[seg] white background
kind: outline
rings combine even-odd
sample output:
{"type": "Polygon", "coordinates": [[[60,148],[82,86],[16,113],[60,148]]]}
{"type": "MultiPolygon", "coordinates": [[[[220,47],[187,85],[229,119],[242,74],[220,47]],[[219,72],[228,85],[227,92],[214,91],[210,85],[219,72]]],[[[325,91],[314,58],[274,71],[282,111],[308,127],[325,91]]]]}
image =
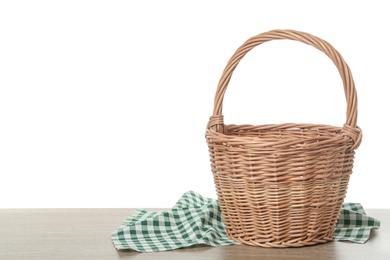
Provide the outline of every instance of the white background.
{"type": "MultiPolygon", "coordinates": [[[[216,197],[204,134],[207,121],[212,112],[215,89],[224,66],[235,50],[249,37],[276,28],[306,31],[330,42],[344,57],[353,72],[359,99],[358,125],[364,130],[363,143],[358,150],[346,200],[350,202],[361,202],[366,208],[389,208],[389,110],[389,31],[390,17],[384,1],[164,1],[1,1],[0,9],[0,207],[171,207],[186,190],[193,190],[210,197],[216,197]]],[[[274,41],[258,47],[244,58],[235,72],[225,97],[224,108],[225,122],[259,124],[293,122],[321,123],[342,126],[345,120],[345,101],[342,84],[336,68],[327,57],[312,47],[292,41],[274,41]]]]}

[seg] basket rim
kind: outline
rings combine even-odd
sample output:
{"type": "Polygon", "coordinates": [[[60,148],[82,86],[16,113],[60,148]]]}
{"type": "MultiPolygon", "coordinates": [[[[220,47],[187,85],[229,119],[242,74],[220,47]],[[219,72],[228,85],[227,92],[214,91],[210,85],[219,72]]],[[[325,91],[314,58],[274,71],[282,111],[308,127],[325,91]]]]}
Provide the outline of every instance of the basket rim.
{"type": "MultiPolygon", "coordinates": [[[[225,146],[231,146],[237,148],[247,148],[264,151],[265,148],[290,149],[292,148],[306,150],[316,148],[314,149],[338,146],[343,146],[347,149],[353,147],[354,143],[345,127],[340,127],[322,124],[284,123],[286,124],[274,124],[256,125],[246,124],[236,125],[234,124],[224,125],[222,132],[212,128],[206,128],[206,137],[210,143],[219,143],[225,146]],[[261,134],[274,133],[278,131],[284,132],[279,138],[275,137],[262,137],[261,134]],[[252,130],[254,135],[245,136],[239,135],[240,132],[247,133],[252,130]],[[309,136],[302,135],[303,133],[309,131],[314,132],[309,136]],[[319,135],[313,135],[316,131],[319,135]],[[296,134],[302,132],[301,136],[296,134]],[[291,132],[291,137],[289,137],[289,132],[291,132]]],[[[360,135],[360,128],[357,129],[360,135]]]]}

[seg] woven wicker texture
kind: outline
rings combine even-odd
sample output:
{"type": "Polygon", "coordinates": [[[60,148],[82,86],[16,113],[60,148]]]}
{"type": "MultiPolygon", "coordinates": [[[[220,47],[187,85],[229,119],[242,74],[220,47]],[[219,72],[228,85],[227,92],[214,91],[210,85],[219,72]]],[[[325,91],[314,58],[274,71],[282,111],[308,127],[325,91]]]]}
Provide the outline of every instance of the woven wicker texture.
{"type": "Polygon", "coordinates": [[[290,30],[273,30],[250,38],[234,53],[223,72],[215,95],[214,112],[207,125],[206,136],[210,154],[212,172],[228,236],[234,240],[246,244],[267,247],[297,247],[322,243],[333,240],[334,229],[346,192],[353,166],[354,150],[359,146],[362,137],[360,128],[356,127],[357,115],[357,96],[352,75],[348,66],[339,53],[328,42],[307,33],[290,30]],[[315,47],[324,53],[334,62],[342,78],[347,104],[346,122],[343,127],[309,124],[277,124],[256,126],[252,125],[224,125],[222,113],[223,97],[233,72],[240,61],[251,49],[267,41],[279,39],[287,39],[299,41],[315,47]]]}

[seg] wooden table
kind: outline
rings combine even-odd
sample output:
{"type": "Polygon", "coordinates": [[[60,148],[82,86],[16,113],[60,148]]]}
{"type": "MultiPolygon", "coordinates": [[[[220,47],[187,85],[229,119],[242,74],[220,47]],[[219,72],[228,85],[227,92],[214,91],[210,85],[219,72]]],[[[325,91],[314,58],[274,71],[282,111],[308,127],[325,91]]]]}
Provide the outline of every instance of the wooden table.
{"type": "Polygon", "coordinates": [[[367,210],[367,214],[381,220],[381,229],[373,231],[372,236],[366,244],[356,244],[348,242],[331,242],[319,245],[300,248],[277,249],[273,248],[264,248],[241,245],[226,246],[220,247],[197,246],[170,251],[154,253],[140,253],[132,251],[116,251],[110,239],[110,234],[131,214],[134,209],[0,209],[0,260],[24,259],[31,260],[38,259],[42,260],[47,259],[55,260],[60,259],[121,259],[134,258],[138,260],[147,259],[167,259],[171,260],[180,259],[317,259],[350,259],[354,260],[363,259],[390,259],[390,209],[373,209],[367,210]]]}

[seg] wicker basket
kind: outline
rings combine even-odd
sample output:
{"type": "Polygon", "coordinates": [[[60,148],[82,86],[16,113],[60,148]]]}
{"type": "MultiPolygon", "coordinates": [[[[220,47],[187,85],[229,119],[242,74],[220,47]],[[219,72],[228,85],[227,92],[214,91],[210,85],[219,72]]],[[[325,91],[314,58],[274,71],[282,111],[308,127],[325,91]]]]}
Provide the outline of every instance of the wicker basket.
{"type": "Polygon", "coordinates": [[[333,240],[334,229],[346,192],[350,175],[353,167],[354,151],[361,142],[361,130],[356,126],[357,116],[357,96],[349,67],[339,53],[327,42],[307,33],[290,30],[273,30],[250,38],[237,50],[229,61],[221,77],[215,96],[214,111],[207,126],[206,137],[209,149],[214,180],[228,236],[235,241],[250,245],[266,247],[297,247],[327,242],[333,240]],[[256,126],[252,125],[224,125],[222,111],[223,97],[234,70],[240,61],[252,48],[265,42],[277,39],[287,39],[299,41],[315,47],[326,54],[334,63],[338,69],[343,82],[347,104],[346,124],[342,127],[310,124],[277,124],[256,126]]]}

